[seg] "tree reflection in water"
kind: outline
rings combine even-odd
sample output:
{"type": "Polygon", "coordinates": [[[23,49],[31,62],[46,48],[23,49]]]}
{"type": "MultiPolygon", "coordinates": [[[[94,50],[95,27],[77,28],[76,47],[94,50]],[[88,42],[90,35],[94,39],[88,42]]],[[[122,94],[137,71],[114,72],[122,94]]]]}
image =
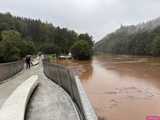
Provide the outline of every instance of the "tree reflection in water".
{"type": "Polygon", "coordinates": [[[92,60],[86,61],[71,60],[59,60],[61,59],[53,61],[58,64],[61,64],[65,66],[71,70],[75,75],[79,76],[79,77],[82,81],[86,81],[91,79],[93,72],[92,60]]]}

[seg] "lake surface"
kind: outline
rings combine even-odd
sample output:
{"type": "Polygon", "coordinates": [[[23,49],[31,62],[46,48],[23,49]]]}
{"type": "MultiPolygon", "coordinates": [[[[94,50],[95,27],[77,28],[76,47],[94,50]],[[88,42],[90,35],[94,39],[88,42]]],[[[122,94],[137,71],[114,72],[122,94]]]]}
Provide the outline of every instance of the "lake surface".
{"type": "Polygon", "coordinates": [[[60,60],[56,62],[67,66],[71,70],[77,75],[79,76],[88,95],[97,114],[101,119],[106,120],[145,120],[146,116],[151,115],[156,115],[160,116],[160,58],[146,57],[125,56],[109,55],[99,55],[94,57],[92,61],[87,61],[65,60],[60,60]]]}

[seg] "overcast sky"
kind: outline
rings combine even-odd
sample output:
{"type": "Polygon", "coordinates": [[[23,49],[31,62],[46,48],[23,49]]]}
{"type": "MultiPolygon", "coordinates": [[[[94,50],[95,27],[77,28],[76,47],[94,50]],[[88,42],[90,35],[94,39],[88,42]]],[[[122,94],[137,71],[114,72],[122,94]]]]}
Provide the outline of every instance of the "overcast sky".
{"type": "Polygon", "coordinates": [[[66,27],[75,30],[80,33],[81,32],[86,32],[92,35],[95,41],[96,40],[97,41],[104,37],[106,34],[112,32],[116,29],[122,24],[126,25],[127,24],[135,24],[152,19],[153,19],[160,16],[160,0],[0,0],[0,12],[9,12],[14,15],[40,19],[44,21],[47,21],[52,23],[57,26],[58,25],[62,27],[66,27]]]}

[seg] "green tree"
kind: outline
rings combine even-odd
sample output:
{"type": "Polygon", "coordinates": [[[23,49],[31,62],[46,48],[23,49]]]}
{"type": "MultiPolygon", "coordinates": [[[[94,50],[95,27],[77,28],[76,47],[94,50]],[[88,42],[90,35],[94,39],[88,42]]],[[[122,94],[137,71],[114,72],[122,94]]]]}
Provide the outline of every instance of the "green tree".
{"type": "Polygon", "coordinates": [[[93,47],[94,43],[92,40],[92,36],[88,36],[90,35],[86,33],[84,34],[80,34],[79,37],[80,40],[83,40],[89,43],[89,45],[93,47]]]}
{"type": "Polygon", "coordinates": [[[82,60],[91,59],[92,55],[92,48],[89,44],[89,43],[83,40],[81,40],[77,42],[71,47],[71,52],[73,57],[76,59],[82,60]]]}
{"type": "Polygon", "coordinates": [[[34,43],[31,41],[22,40],[23,43],[19,44],[19,46],[18,46],[20,50],[20,52],[21,58],[26,56],[27,55],[31,55],[36,54],[37,51],[36,50],[34,43]]]}
{"type": "Polygon", "coordinates": [[[20,49],[18,48],[18,44],[20,40],[20,34],[18,32],[14,31],[4,31],[1,33],[2,39],[0,43],[1,47],[0,45],[0,51],[1,55],[0,53],[1,62],[7,62],[14,61],[20,59],[20,49]]]}
{"type": "Polygon", "coordinates": [[[0,62],[8,62],[15,61],[20,59],[28,54],[32,54],[35,53],[35,49],[33,43],[28,41],[23,40],[21,37],[20,33],[16,31],[12,30],[8,30],[10,31],[2,31],[1,36],[2,36],[2,40],[0,42],[0,62]]]}
{"type": "Polygon", "coordinates": [[[60,48],[57,46],[50,44],[45,44],[41,46],[40,51],[45,54],[54,54],[59,55],[60,53],[60,48]]]}
{"type": "Polygon", "coordinates": [[[160,36],[156,36],[152,43],[152,50],[151,51],[152,55],[157,56],[159,56],[160,54],[160,36]]]}

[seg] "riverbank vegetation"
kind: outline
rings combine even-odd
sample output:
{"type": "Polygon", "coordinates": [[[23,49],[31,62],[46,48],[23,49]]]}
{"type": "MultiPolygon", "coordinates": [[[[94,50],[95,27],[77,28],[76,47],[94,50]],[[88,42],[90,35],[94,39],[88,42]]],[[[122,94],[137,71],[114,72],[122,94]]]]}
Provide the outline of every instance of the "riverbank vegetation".
{"type": "Polygon", "coordinates": [[[93,53],[92,48],[93,47],[86,42],[88,41],[81,40],[77,42],[71,47],[71,51],[73,58],[80,60],[92,59],[91,58],[93,53]]]}
{"type": "Polygon", "coordinates": [[[72,45],[71,48],[71,52],[74,59],[83,60],[91,59],[91,58],[93,54],[93,49],[92,49],[94,45],[93,40],[92,42],[92,37],[87,34],[80,34],[79,36],[79,40],[72,45]]]}
{"type": "MultiPolygon", "coordinates": [[[[120,54],[137,55],[145,55],[156,56],[160,56],[160,26],[158,26],[153,29],[148,30],[142,29],[138,30],[135,32],[132,31],[133,27],[123,27],[123,25],[120,29],[115,32],[111,34],[110,34],[102,40],[97,43],[96,43],[95,47],[95,51],[98,52],[109,53],[120,54]],[[127,32],[130,31],[127,29],[130,29],[131,32],[127,32]]],[[[135,28],[136,30],[136,27],[135,28]]]]}
{"type": "Polygon", "coordinates": [[[67,28],[63,28],[57,27],[49,23],[45,23],[40,20],[30,19],[29,18],[17,17],[13,16],[9,13],[4,14],[0,13],[0,62],[7,62],[14,61],[20,59],[26,55],[29,54],[35,54],[35,53],[40,51],[45,54],[54,54],[58,55],[63,54],[68,54],[70,51],[72,46],[77,42],[81,40],[82,40],[86,41],[89,46],[93,46],[93,44],[92,37],[87,34],[87,33],[83,34],[79,34],[76,32],[72,30],[68,30],[67,28]]]}

